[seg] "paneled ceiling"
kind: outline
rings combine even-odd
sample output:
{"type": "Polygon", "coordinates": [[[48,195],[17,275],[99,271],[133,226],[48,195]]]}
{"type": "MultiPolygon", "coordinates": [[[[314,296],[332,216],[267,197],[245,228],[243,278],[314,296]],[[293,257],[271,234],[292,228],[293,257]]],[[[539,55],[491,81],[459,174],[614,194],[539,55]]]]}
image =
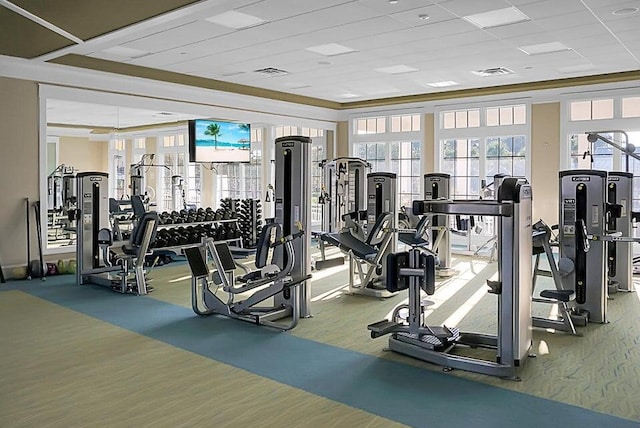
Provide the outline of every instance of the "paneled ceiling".
{"type": "Polygon", "coordinates": [[[143,76],[152,69],[154,78],[180,82],[181,76],[211,83],[213,88],[248,93],[258,87],[267,96],[323,100],[344,108],[352,102],[491,87],[640,70],[640,1],[618,0],[301,0],[221,0],[195,1],[160,0],[66,0],[52,3],[32,0],[0,1],[0,54],[143,76]],[[490,76],[473,73],[494,68],[490,76]],[[272,74],[255,71],[272,68],[272,74]]]}

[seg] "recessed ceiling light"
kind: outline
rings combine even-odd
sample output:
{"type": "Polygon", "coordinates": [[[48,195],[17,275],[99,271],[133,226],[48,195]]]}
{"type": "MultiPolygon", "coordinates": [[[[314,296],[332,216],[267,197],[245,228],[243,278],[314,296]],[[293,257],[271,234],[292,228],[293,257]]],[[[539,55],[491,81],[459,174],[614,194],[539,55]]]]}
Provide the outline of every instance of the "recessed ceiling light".
{"type": "Polygon", "coordinates": [[[433,82],[427,83],[427,85],[438,88],[442,87],[446,87],[458,85],[458,83],[453,81],[441,81],[437,82],[433,82]]]}
{"type": "Polygon", "coordinates": [[[571,50],[569,47],[559,42],[549,42],[551,43],[546,43],[524,46],[517,48],[528,55],[533,55],[564,51],[571,50]]]}
{"type": "Polygon", "coordinates": [[[613,15],[621,16],[633,14],[639,11],[639,8],[635,7],[628,7],[624,8],[618,9],[612,12],[613,15]]]}
{"type": "Polygon", "coordinates": [[[464,16],[463,18],[472,24],[482,29],[483,29],[523,22],[528,21],[531,19],[518,9],[514,7],[510,7],[472,15],[464,16]]]}
{"type": "Polygon", "coordinates": [[[404,65],[397,65],[393,66],[380,68],[375,69],[375,71],[391,74],[399,74],[413,72],[418,71],[418,69],[404,65]]]}
{"type": "Polygon", "coordinates": [[[115,46],[102,50],[102,52],[105,53],[126,58],[136,58],[144,56],[149,54],[149,52],[123,46],[115,46]]]}
{"type": "Polygon", "coordinates": [[[352,92],[346,92],[340,95],[340,96],[344,98],[353,98],[361,96],[357,94],[352,92]]]}
{"type": "Polygon", "coordinates": [[[420,14],[419,16],[418,14],[418,17],[420,20],[424,20],[425,21],[430,19],[430,16],[427,14],[420,14]]]}
{"type": "Polygon", "coordinates": [[[230,28],[237,29],[241,29],[256,26],[268,22],[261,18],[231,10],[218,15],[215,15],[205,19],[207,21],[230,28]]]}
{"type": "Polygon", "coordinates": [[[312,52],[327,56],[331,56],[344,54],[349,53],[355,52],[357,50],[349,47],[334,43],[329,44],[321,45],[310,47],[304,49],[312,52]]]}
{"type": "Polygon", "coordinates": [[[399,3],[399,0],[391,0],[387,1],[390,2],[388,3],[394,5],[399,3]]]}

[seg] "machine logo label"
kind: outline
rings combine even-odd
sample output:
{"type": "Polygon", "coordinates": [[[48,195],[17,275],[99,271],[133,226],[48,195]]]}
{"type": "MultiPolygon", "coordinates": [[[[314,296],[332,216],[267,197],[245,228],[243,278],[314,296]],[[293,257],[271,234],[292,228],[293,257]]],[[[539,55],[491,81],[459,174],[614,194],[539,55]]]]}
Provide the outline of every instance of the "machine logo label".
{"type": "Polygon", "coordinates": [[[576,202],[576,200],[572,198],[565,198],[564,201],[565,204],[575,204],[576,202]]]}
{"type": "Polygon", "coordinates": [[[286,148],[293,147],[295,146],[295,143],[293,142],[283,142],[282,145],[282,147],[288,147],[286,148]]]}
{"type": "Polygon", "coordinates": [[[281,204],[283,203],[283,198],[276,198],[275,202],[281,204]]]}
{"type": "Polygon", "coordinates": [[[439,178],[430,178],[430,181],[433,182],[438,182],[442,180],[439,178]]]}
{"type": "Polygon", "coordinates": [[[102,177],[90,177],[90,181],[94,182],[97,181],[102,181],[102,177]]]}
{"type": "Polygon", "coordinates": [[[379,183],[385,182],[385,178],[374,178],[373,181],[379,183]]]}
{"type": "Polygon", "coordinates": [[[589,182],[591,177],[572,177],[572,181],[577,182],[589,182]]]}
{"type": "Polygon", "coordinates": [[[620,180],[619,177],[608,177],[608,180],[611,181],[618,181],[620,180]]]}

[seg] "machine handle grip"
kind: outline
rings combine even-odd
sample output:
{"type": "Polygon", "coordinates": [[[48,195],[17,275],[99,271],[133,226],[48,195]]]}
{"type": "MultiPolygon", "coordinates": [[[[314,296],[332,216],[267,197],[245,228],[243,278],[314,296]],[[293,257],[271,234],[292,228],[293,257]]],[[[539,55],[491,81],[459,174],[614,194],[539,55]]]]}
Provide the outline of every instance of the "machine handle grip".
{"type": "Polygon", "coordinates": [[[589,240],[590,238],[587,231],[586,225],[582,219],[576,221],[575,225],[576,229],[576,240],[578,244],[579,250],[580,250],[586,253],[590,251],[590,244],[589,240]]]}

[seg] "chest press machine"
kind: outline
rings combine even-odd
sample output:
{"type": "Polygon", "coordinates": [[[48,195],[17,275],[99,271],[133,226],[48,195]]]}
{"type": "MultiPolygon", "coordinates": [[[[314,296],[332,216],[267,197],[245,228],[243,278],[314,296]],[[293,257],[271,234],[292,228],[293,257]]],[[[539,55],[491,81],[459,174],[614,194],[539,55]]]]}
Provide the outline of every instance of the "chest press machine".
{"type": "Polygon", "coordinates": [[[516,370],[528,354],[532,344],[531,293],[532,223],[532,197],[531,186],[513,178],[507,178],[501,187],[496,201],[414,201],[413,210],[415,214],[480,215],[498,217],[498,281],[488,281],[489,293],[498,295],[498,335],[459,332],[457,328],[427,325],[424,318],[421,290],[430,295],[434,293],[435,262],[432,256],[425,255],[414,249],[408,252],[391,255],[388,260],[390,274],[387,279],[387,289],[395,291],[409,289],[409,315],[406,321],[401,321],[399,311],[405,307],[398,307],[390,320],[384,320],[367,326],[373,339],[390,333],[389,346],[390,350],[443,366],[448,369],[459,369],[506,378],[517,379],[516,370]],[[492,361],[452,354],[452,349],[459,346],[478,347],[496,349],[496,359],[492,361]]]}

